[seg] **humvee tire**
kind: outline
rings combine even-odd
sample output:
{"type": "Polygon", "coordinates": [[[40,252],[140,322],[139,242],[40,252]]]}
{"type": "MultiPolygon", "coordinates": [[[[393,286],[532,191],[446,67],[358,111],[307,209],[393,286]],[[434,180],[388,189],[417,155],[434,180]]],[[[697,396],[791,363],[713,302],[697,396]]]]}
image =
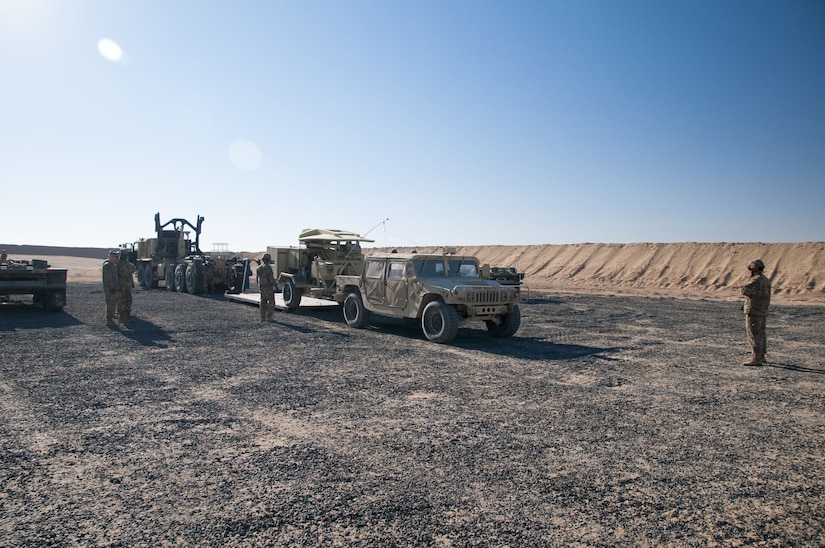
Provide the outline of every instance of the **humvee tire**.
{"type": "Polygon", "coordinates": [[[427,304],[421,316],[421,323],[422,329],[427,339],[436,343],[447,343],[452,341],[456,336],[458,332],[458,315],[454,306],[446,304],[438,299],[427,304]]]}
{"type": "Polygon", "coordinates": [[[503,322],[500,323],[490,320],[485,321],[486,326],[491,336],[498,337],[510,337],[514,335],[519,328],[521,317],[519,305],[514,305],[511,313],[507,314],[503,317],[503,322]]]}
{"type": "Polygon", "coordinates": [[[343,304],[343,313],[345,321],[348,326],[355,328],[363,328],[368,324],[371,314],[364,306],[361,295],[355,291],[347,295],[343,304]]]}

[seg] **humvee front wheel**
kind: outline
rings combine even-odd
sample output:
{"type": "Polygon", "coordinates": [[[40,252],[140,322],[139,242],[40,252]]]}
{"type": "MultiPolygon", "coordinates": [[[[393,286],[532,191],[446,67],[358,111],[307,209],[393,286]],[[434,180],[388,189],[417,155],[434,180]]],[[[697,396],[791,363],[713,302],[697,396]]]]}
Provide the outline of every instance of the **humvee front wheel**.
{"type": "Polygon", "coordinates": [[[486,320],[485,323],[490,334],[495,337],[510,337],[514,335],[520,326],[521,315],[518,305],[514,305],[511,313],[505,315],[496,319],[500,321],[486,320]]]}
{"type": "Polygon", "coordinates": [[[451,341],[456,337],[458,330],[458,316],[455,307],[446,304],[441,301],[431,301],[425,308],[422,314],[421,321],[422,329],[427,339],[436,343],[447,343],[451,341]]]}
{"type": "Polygon", "coordinates": [[[292,279],[288,279],[282,289],[282,295],[285,305],[288,310],[296,310],[300,305],[302,290],[295,287],[294,281],[292,279]]]}
{"type": "Polygon", "coordinates": [[[368,324],[370,316],[370,311],[365,308],[360,294],[356,292],[352,292],[347,295],[343,304],[343,313],[345,321],[350,327],[357,328],[362,328],[368,324]]]}

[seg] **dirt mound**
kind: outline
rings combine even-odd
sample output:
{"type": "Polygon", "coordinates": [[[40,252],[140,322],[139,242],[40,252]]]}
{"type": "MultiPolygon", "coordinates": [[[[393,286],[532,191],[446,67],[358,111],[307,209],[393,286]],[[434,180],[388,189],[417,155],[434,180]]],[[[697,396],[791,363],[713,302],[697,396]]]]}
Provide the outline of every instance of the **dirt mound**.
{"type": "MultiPolygon", "coordinates": [[[[785,301],[825,300],[825,242],[805,243],[675,243],[597,244],[510,246],[468,246],[456,248],[458,253],[478,256],[481,262],[496,266],[513,266],[526,273],[525,284],[532,289],[680,296],[728,298],[734,295],[733,289],[747,280],[746,264],[751,260],[762,257],[766,264],[766,275],[771,278],[775,295],[785,301]]],[[[438,252],[440,248],[416,248],[420,252],[438,252]]],[[[413,248],[398,248],[399,252],[409,251],[413,248]]]]}

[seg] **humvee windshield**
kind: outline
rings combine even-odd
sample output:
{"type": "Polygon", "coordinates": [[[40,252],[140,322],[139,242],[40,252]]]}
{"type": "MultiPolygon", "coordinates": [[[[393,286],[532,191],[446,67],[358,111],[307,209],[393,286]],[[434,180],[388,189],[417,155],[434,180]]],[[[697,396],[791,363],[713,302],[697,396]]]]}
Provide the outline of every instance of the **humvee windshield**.
{"type": "Polygon", "coordinates": [[[448,259],[447,264],[448,271],[445,275],[445,270],[444,259],[431,257],[429,258],[413,259],[413,267],[415,276],[420,278],[433,277],[464,277],[475,278],[479,277],[478,261],[473,258],[448,259]]]}
{"type": "Polygon", "coordinates": [[[449,270],[448,275],[451,277],[463,277],[478,278],[478,263],[476,259],[472,258],[464,258],[462,259],[450,259],[448,262],[448,266],[449,270]]]}

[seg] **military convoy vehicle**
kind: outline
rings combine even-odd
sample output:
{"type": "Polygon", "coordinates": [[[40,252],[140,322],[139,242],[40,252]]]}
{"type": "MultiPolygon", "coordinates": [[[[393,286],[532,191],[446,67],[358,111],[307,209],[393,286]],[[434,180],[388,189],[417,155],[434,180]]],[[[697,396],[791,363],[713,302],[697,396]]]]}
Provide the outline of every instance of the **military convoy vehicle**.
{"type": "Polygon", "coordinates": [[[7,260],[0,263],[0,301],[8,301],[10,295],[32,295],[32,302],[50,311],[61,311],[66,303],[67,269],[51,267],[46,260],[33,259],[25,260],[7,260]]]}
{"type": "Polygon", "coordinates": [[[476,257],[454,255],[455,249],[445,248],[443,254],[383,253],[368,256],[362,272],[357,275],[338,275],[335,284],[335,300],[341,304],[345,321],[350,327],[361,328],[368,324],[372,313],[386,316],[416,319],[420,321],[423,332],[428,340],[438,343],[448,343],[456,337],[460,321],[483,320],[490,334],[496,337],[509,337],[514,335],[520,326],[520,288],[518,284],[506,285],[491,279],[489,265],[480,266],[476,257]]]}
{"type": "Polygon", "coordinates": [[[522,285],[525,274],[524,272],[518,272],[516,268],[512,267],[490,267],[490,274],[489,278],[497,281],[503,285],[522,285]]]}
{"type": "Polygon", "coordinates": [[[268,247],[267,251],[272,257],[272,267],[286,308],[290,310],[298,309],[303,294],[317,298],[335,300],[337,277],[341,275],[359,276],[363,270],[364,256],[360,246],[361,242],[374,242],[355,233],[336,229],[305,229],[299,234],[299,247],[268,247]]]}
{"type": "Polygon", "coordinates": [[[135,265],[138,284],[145,289],[156,288],[162,283],[168,291],[187,292],[191,294],[203,293],[207,284],[208,273],[217,290],[241,292],[248,279],[249,269],[248,263],[232,258],[208,256],[201,251],[199,245],[202,224],[205,218],[199,215],[194,225],[185,219],[175,218],[161,224],[159,212],[155,214],[155,227],[156,237],[141,239],[133,244],[121,245],[122,251],[127,253],[131,262],[135,265]],[[194,240],[190,238],[190,233],[194,233],[194,240]]]}

